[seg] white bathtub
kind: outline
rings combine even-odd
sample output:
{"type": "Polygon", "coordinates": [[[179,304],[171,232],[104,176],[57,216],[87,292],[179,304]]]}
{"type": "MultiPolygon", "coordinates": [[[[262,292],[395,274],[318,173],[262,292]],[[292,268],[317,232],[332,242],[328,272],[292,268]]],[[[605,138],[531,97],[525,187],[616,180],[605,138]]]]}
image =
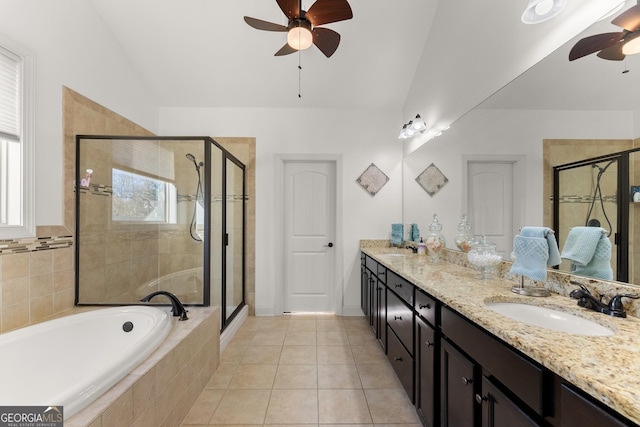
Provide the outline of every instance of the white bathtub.
{"type": "Polygon", "coordinates": [[[0,405],[13,405],[28,406],[32,405],[63,406],[66,420],[97,398],[124,377],[158,347],[168,334],[171,327],[171,317],[168,312],[157,308],[144,306],[124,306],[96,310],[64,317],[0,335],[0,376],[2,383],[0,390],[0,405]],[[127,321],[134,326],[129,333],[124,331],[127,321]]]}

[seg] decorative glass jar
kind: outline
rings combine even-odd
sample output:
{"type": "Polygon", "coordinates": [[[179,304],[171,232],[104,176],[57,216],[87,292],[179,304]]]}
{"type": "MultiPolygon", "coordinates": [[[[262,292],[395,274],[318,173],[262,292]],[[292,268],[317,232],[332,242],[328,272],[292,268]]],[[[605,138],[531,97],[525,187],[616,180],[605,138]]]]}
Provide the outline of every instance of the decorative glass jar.
{"type": "Polygon", "coordinates": [[[468,221],[466,213],[464,214],[461,221],[458,225],[458,233],[455,237],[454,241],[459,250],[465,253],[467,253],[471,250],[473,243],[474,238],[471,225],[468,221]]]}
{"type": "Polygon", "coordinates": [[[475,243],[467,254],[468,261],[473,265],[479,268],[481,272],[481,279],[486,279],[494,272],[497,265],[499,265],[502,260],[501,256],[496,250],[496,244],[487,241],[485,236],[483,235],[480,241],[475,243]]]}
{"type": "Polygon", "coordinates": [[[439,261],[442,255],[442,250],[445,248],[446,244],[444,236],[441,234],[442,226],[437,217],[437,214],[434,214],[432,223],[429,226],[429,234],[425,238],[426,247],[431,260],[435,262],[439,261]]]}

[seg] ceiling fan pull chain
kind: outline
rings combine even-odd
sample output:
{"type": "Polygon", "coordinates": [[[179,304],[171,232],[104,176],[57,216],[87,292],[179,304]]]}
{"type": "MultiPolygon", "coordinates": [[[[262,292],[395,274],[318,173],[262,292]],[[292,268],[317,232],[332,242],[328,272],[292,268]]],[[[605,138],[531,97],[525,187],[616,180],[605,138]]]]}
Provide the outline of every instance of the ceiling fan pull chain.
{"type": "Polygon", "coordinates": [[[299,49],[298,53],[299,59],[298,69],[299,75],[299,90],[298,96],[301,100],[301,73],[302,69],[301,62],[301,52],[299,49]]]}

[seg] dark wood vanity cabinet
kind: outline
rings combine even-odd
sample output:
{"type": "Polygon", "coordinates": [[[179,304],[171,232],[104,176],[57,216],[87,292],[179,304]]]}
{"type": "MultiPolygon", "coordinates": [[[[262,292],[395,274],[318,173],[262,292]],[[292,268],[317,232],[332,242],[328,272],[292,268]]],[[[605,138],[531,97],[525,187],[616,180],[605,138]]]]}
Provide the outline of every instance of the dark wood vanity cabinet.
{"type": "Polygon", "coordinates": [[[415,338],[414,342],[415,348],[415,406],[423,424],[427,427],[431,427],[437,425],[439,407],[437,407],[439,388],[438,390],[439,366],[439,341],[436,329],[436,301],[417,288],[415,294],[415,310],[417,315],[415,319],[415,338]]]}
{"type": "Polygon", "coordinates": [[[619,418],[591,400],[581,392],[566,384],[560,384],[560,399],[561,427],[599,427],[604,426],[611,427],[636,426],[636,424],[628,423],[619,418]]]}
{"type": "Polygon", "coordinates": [[[470,427],[478,425],[477,420],[475,399],[476,391],[476,372],[478,368],[475,363],[464,355],[448,342],[443,339],[441,346],[440,399],[440,410],[441,426],[458,427],[468,426],[470,427]]]}
{"type": "Polygon", "coordinates": [[[528,416],[526,413],[485,376],[482,379],[481,393],[476,394],[476,402],[481,405],[481,426],[484,427],[532,427],[541,425],[528,416]]]}
{"type": "Polygon", "coordinates": [[[639,427],[550,371],[468,319],[445,305],[365,254],[362,258],[362,307],[387,355],[425,427],[528,427],[532,426],[557,427],[639,427]]]}
{"type": "Polygon", "coordinates": [[[386,287],[385,283],[386,277],[386,268],[371,258],[364,255],[361,259],[361,269],[362,273],[361,284],[361,304],[363,313],[367,318],[376,338],[385,350],[387,343],[386,333],[386,287]]]}
{"type": "Polygon", "coordinates": [[[414,327],[413,294],[414,286],[410,283],[391,272],[387,271],[387,292],[386,296],[387,308],[386,316],[387,320],[387,340],[388,344],[387,351],[388,357],[407,393],[412,402],[414,402],[414,327]]]}

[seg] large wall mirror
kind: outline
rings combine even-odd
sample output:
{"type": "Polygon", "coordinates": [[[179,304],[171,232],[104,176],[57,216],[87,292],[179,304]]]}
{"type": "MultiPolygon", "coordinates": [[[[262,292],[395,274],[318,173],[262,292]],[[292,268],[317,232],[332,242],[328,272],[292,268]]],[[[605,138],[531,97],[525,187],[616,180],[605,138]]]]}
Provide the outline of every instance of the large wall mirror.
{"type": "MultiPolygon", "coordinates": [[[[596,23],[501,89],[457,121],[443,135],[427,142],[403,159],[403,223],[418,223],[423,235],[427,233],[429,221],[435,212],[442,220],[448,248],[455,249],[454,238],[463,213],[475,218],[474,235],[487,235],[490,241],[495,228],[501,228],[501,234],[513,236],[524,225],[543,225],[553,228],[552,206],[553,166],[590,158],[636,147],[640,136],[640,55],[627,56],[624,61],[608,61],[592,55],[572,61],[568,60],[569,50],[583,37],[617,30],[610,17],[596,23]],[[475,162],[514,162],[516,174],[513,179],[514,195],[510,206],[513,217],[497,224],[494,212],[472,212],[474,195],[467,192],[469,159],[475,162]],[[431,163],[435,164],[450,181],[433,197],[426,194],[414,180],[431,163]]],[[[501,249],[505,256],[511,253],[511,248],[505,247],[501,249]]],[[[630,257],[634,249],[630,244],[630,257]]]]}

